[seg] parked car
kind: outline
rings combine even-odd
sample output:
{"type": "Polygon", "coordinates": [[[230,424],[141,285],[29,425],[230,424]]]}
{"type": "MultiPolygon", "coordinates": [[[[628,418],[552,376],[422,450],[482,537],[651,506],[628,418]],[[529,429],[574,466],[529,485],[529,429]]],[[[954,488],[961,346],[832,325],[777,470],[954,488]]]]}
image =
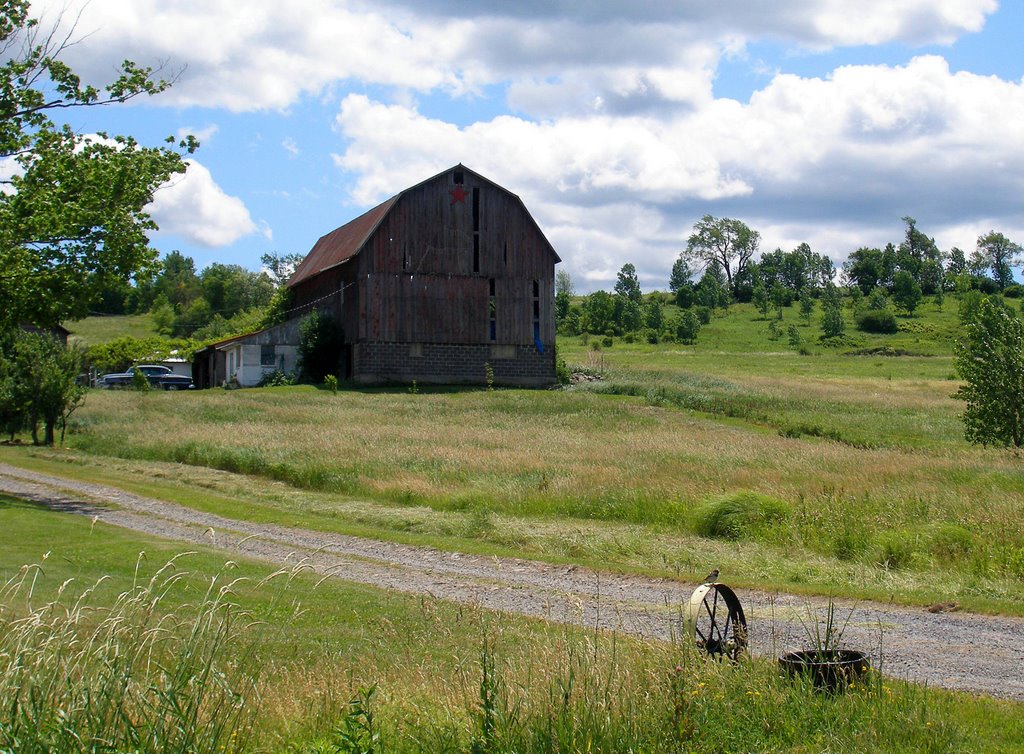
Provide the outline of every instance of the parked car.
{"type": "Polygon", "coordinates": [[[137,365],[130,368],[127,372],[106,374],[97,379],[97,386],[105,388],[120,388],[132,386],[137,371],[143,373],[152,387],[160,387],[166,390],[175,390],[194,389],[194,384],[190,376],[176,374],[169,368],[162,365],[137,365]]]}

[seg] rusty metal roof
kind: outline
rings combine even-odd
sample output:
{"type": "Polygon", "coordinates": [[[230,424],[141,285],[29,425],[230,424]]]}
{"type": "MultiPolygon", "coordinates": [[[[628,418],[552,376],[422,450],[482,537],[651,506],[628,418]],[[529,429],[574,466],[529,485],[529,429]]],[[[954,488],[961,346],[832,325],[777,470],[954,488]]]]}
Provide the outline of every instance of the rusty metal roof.
{"type": "Polygon", "coordinates": [[[402,194],[398,194],[344,225],[321,237],[289,278],[287,285],[291,288],[300,282],[346,261],[357,254],[371,234],[402,194]]]}

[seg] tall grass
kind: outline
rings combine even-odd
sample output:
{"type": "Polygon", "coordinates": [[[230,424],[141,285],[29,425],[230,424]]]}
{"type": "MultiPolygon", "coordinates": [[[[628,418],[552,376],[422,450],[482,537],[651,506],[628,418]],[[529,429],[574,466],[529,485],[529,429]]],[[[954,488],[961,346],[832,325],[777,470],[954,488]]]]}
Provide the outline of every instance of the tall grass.
{"type": "Polygon", "coordinates": [[[534,647],[531,656],[511,651],[500,638],[484,636],[476,662],[466,663],[455,681],[456,693],[447,695],[428,713],[415,703],[405,708],[400,698],[382,696],[383,688],[359,693],[342,711],[332,732],[293,747],[292,751],[313,754],[332,752],[468,752],[476,754],[583,752],[860,751],[885,752],[942,752],[1002,750],[1015,744],[1010,730],[1005,743],[979,740],[969,722],[955,712],[956,699],[873,673],[841,694],[821,694],[807,678],[782,676],[772,662],[750,661],[737,665],[708,661],[685,644],[624,645],[621,652],[615,635],[569,636],[549,647],[534,647]]]}
{"type": "Polygon", "coordinates": [[[230,648],[245,617],[231,600],[234,581],[225,581],[223,573],[212,577],[202,598],[188,609],[164,604],[181,588],[186,573],[177,568],[174,558],[146,581],[137,582],[109,603],[96,595],[105,579],[75,595],[73,581],[65,581],[52,596],[37,594],[36,585],[43,568],[39,565],[25,566],[0,589],[0,750],[16,752],[233,752],[245,750],[259,701],[256,691],[257,671],[247,660],[247,654],[230,648]]]}

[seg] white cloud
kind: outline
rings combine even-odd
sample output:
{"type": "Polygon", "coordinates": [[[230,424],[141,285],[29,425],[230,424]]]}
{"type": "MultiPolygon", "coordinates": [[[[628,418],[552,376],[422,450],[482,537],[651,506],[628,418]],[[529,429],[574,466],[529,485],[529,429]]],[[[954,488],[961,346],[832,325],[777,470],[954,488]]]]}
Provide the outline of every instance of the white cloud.
{"type": "Polygon", "coordinates": [[[621,263],[633,261],[647,286],[657,286],[658,269],[666,273],[694,221],[704,213],[740,217],[762,232],[764,249],[791,248],[803,241],[839,262],[860,245],[879,245],[902,238],[901,216],[915,215],[921,229],[948,245],[972,248],[977,234],[997,224],[984,218],[1001,218],[1004,229],[1024,226],[1024,213],[1017,200],[1024,188],[1024,84],[961,72],[952,73],[942,58],[922,55],[903,66],[847,66],[825,79],[778,75],[747,104],[719,99],[696,111],[657,117],[592,115],[541,122],[506,116],[462,127],[420,114],[413,108],[375,102],[362,95],[350,95],[343,101],[336,123],[348,146],[334,163],[358,176],[352,196],[366,207],[459,161],[518,193],[583,279],[608,285],[621,263]]]}
{"type": "MultiPolygon", "coordinates": [[[[148,210],[159,226],[161,233],[179,235],[197,244],[208,247],[228,246],[241,238],[258,230],[242,200],[228,195],[215,183],[208,169],[196,160],[186,160],[188,168],[184,176],[177,176],[158,190],[148,210]]],[[[265,237],[269,228],[263,230],[265,237]]]]}
{"type": "Polygon", "coordinates": [[[981,28],[987,16],[997,10],[996,0],[863,0],[852,13],[848,0],[822,0],[811,5],[799,0],[725,0],[716,3],[682,4],[674,0],[635,2],[467,3],[457,0],[361,3],[326,0],[249,0],[243,5],[203,0],[105,0],[101,2],[38,0],[34,5],[53,20],[67,4],[66,19],[78,16],[77,30],[86,41],[67,50],[67,59],[96,81],[108,78],[112,66],[127,58],[150,64],[166,59],[169,72],[187,65],[176,85],[160,98],[169,104],[223,107],[236,111],[287,108],[304,94],[317,94],[334,82],[348,80],[400,90],[473,92],[488,84],[508,85],[515,104],[547,115],[555,105],[589,108],[598,99],[607,106],[649,108],[659,102],[690,104],[706,100],[719,54],[736,55],[748,40],[776,39],[810,49],[893,42],[946,43],[981,28]],[[568,100],[557,97],[571,88],[568,100]]]}
{"type": "MultiPolygon", "coordinates": [[[[178,82],[158,100],[173,106],[198,105],[244,111],[288,108],[304,96],[342,99],[335,126],[345,143],[331,159],[355,178],[350,198],[366,207],[459,161],[520,194],[573,271],[593,285],[608,285],[623,262],[634,262],[646,287],[663,286],[672,260],[696,219],[706,213],[740,217],[762,232],[764,249],[805,242],[838,260],[862,244],[878,245],[902,236],[901,215],[910,214],[941,243],[969,248],[986,225],[1011,232],[1024,226],[1018,198],[1024,189],[1024,94],[1021,83],[951,71],[943,58],[923,55],[900,66],[849,65],[819,79],[777,72],[778,61],[750,61],[750,67],[771,80],[745,103],[713,97],[721,58],[744,59],[750,41],[765,40],[804,52],[841,46],[946,44],[982,28],[997,0],[861,0],[852,12],[849,0],[722,0],[712,3],[680,3],[676,0],[609,0],[598,2],[467,3],[462,0],[250,0],[245,5],[195,0],[105,0],[84,5],[78,30],[89,37],[66,53],[70,62],[95,81],[108,79],[113,64],[125,58],[187,67],[178,82]],[[512,113],[468,124],[461,115],[437,116],[439,101],[496,92],[512,113]]],[[[222,192],[198,162],[187,177],[157,197],[161,223],[211,246],[258,230],[242,202],[222,192]]],[[[289,155],[298,155],[298,144],[290,136],[278,142],[289,155]]],[[[36,4],[59,9],[56,0],[36,4]]]]}

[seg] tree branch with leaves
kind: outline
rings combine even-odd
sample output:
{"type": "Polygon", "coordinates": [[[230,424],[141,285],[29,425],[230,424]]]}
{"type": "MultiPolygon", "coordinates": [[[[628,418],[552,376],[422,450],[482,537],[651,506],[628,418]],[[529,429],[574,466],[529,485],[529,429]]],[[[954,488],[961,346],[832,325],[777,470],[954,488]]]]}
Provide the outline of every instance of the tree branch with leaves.
{"type": "Polygon", "coordinates": [[[59,23],[46,33],[31,15],[28,0],[0,0],[0,47],[7,59],[0,67],[0,159],[16,162],[17,168],[0,197],[0,299],[6,303],[0,311],[0,329],[7,330],[23,322],[48,327],[85,316],[102,289],[115,280],[128,281],[157,259],[146,235],[157,227],[146,211],[155,191],[175,174],[186,170],[183,154],[193,152],[199,145],[192,136],[178,141],[170,136],[163,147],[142,147],[131,136],[82,135],[52,119],[54,111],[112,105],[163,92],[172,82],[154,78],[152,70],[124,60],[114,81],[101,88],[84,83],[60,57],[70,44],[74,28],[66,35],[58,34],[59,23]]]}

